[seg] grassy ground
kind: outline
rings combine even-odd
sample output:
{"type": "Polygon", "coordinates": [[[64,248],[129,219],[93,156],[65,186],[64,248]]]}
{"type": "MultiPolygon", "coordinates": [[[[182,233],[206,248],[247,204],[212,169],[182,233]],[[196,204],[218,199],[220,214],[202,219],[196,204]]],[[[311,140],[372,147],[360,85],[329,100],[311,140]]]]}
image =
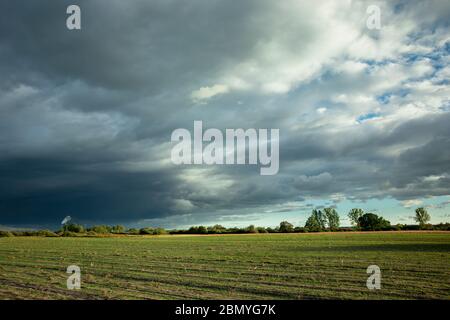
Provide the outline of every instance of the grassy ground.
{"type": "Polygon", "coordinates": [[[450,232],[363,233],[242,235],[208,236],[181,236],[98,238],[40,238],[34,237],[0,238],[0,299],[7,299],[185,299],[345,299],[450,299],[450,232]],[[368,290],[366,286],[366,268],[371,264],[379,265],[382,273],[382,289],[374,291],[368,290]],[[67,290],[66,285],[66,267],[73,264],[81,268],[82,290],[67,290]]]}

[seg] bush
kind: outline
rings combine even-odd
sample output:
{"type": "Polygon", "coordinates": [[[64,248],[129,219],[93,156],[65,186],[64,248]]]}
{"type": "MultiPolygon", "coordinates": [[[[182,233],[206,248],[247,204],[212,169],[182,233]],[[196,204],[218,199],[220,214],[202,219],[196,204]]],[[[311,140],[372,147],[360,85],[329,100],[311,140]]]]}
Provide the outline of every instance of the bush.
{"type": "Polygon", "coordinates": [[[213,234],[217,234],[226,233],[227,231],[227,229],[221,225],[217,224],[216,225],[208,227],[207,229],[208,233],[213,234]]]}
{"type": "Polygon", "coordinates": [[[77,233],[83,233],[84,231],[84,227],[82,225],[76,224],[68,224],[63,226],[63,231],[67,231],[77,233]]]}
{"type": "Polygon", "coordinates": [[[128,229],[126,233],[133,235],[137,235],[139,234],[139,230],[135,228],[132,228],[128,229]]]}
{"type": "Polygon", "coordinates": [[[94,227],[87,229],[90,231],[92,231],[98,234],[106,234],[110,233],[111,229],[110,227],[103,225],[100,225],[96,226],[92,226],[94,227]]]}
{"type": "Polygon", "coordinates": [[[77,237],[78,235],[78,233],[70,231],[63,231],[61,234],[62,237],[77,237]]]}
{"type": "Polygon", "coordinates": [[[38,236],[38,232],[36,231],[23,231],[23,236],[38,236]]]}
{"type": "Polygon", "coordinates": [[[51,231],[47,230],[41,230],[37,232],[37,235],[43,237],[57,237],[59,236],[55,233],[51,231]]]}
{"type": "Polygon", "coordinates": [[[411,230],[415,231],[416,230],[420,230],[420,226],[418,225],[403,225],[402,228],[402,230],[411,230]]]}
{"type": "Polygon", "coordinates": [[[450,231],[450,223],[442,223],[438,224],[434,226],[434,230],[450,231]]]}
{"type": "Polygon", "coordinates": [[[14,235],[14,234],[8,231],[1,231],[0,229],[0,237],[13,237],[14,235]]]}
{"type": "Polygon", "coordinates": [[[151,228],[142,228],[139,230],[139,234],[144,235],[148,235],[153,234],[153,229],[151,228]]]}
{"type": "Polygon", "coordinates": [[[164,229],[162,228],[154,228],[148,227],[146,228],[142,228],[139,230],[139,234],[144,235],[161,235],[169,233],[164,229]]]}
{"type": "Polygon", "coordinates": [[[234,234],[240,234],[245,233],[245,229],[234,227],[227,229],[227,233],[234,234]]]}
{"type": "Polygon", "coordinates": [[[189,229],[187,232],[189,234],[207,234],[208,232],[207,228],[204,226],[194,226],[190,228],[189,229]]]}
{"type": "Polygon", "coordinates": [[[161,228],[157,228],[153,230],[153,235],[160,235],[167,234],[167,231],[165,229],[161,228]]]}
{"type": "Polygon", "coordinates": [[[111,233],[121,234],[125,232],[125,227],[121,225],[116,225],[112,227],[111,228],[111,233]]]}
{"type": "Polygon", "coordinates": [[[257,227],[256,229],[258,233],[268,233],[268,231],[263,227],[257,227]]]}
{"type": "Polygon", "coordinates": [[[433,225],[431,224],[423,224],[421,227],[421,229],[426,230],[433,230],[435,229],[433,225]]]}

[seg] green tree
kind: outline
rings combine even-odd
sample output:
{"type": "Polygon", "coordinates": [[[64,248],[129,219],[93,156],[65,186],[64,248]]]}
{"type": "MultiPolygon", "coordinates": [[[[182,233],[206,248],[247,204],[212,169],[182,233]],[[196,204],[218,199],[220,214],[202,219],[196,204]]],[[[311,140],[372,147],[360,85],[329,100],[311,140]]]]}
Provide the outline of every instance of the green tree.
{"type": "Polygon", "coordinates": [[[290,223],[286,221],[282,221],[279,226],[279,232],[284,233],[289,233],[294,231],[294,226],[290,223]]]}
{"type": "Polygon", "coordinates": [[[90,228],[89,231],[92,231],[99,234],[106,234],[110,233],[110,228],[108,226],[102,225],[98,225],[90,228]]]}
{"type": "Polygon", "coordinates": [[[309,231],[311,231],[316,232],[321,231],[320,225],[317,220],[315,216],[311,215],[307,220],[305,224],[305,228],[309,231]]]}
{"type": "Polygon", "coordinates": [[[425,208],[421,207],[420,207],[415,210],[416,215],[415,216],[415,221],[419,223],[419,224],[422,229],[425,225],[431,218],[429,214],[425,208]]]}
{"type": "Polygon", "coordinates": [[[348,216],[352,224],[358,228],[360,227],[359,223],[359,219],[363,214],[364,216],[364,212],[362,209],[356,208],[354,208],[349,211],[348,216]]]}
{"type": "Polygon", "coordinates": [[[324,209],[324,217],[325,215],[327,225],[330,230],[335,230],[339,228],[340,222],[340,218],[338,212],[333,208],[329,207],[324,209]]]}
{"type": "Polygon", "coordinates": [[[83,233],[85,231],[83,226],[78,224],[67,224],[62,227],[63,231],[67,231],[77,233],[83,233]]]}
{"type": "Polygon", "coordinates": [[[264,229],[268,232],[266,233],[276,233],[278,232],[276,227],[275,229],[271,227],[268,227],[264,229]]]}
{"type": "Polygon", "coordinates": [[[139,234],[139,230],[135,228],[131,228],[127,230],[127,233],[130,234],[135,235],[139,234]]]}
{"type": "Polygon", "coordinates": [[[114,233],[124,233],[125,231],[125,227],[121,225],[118,225],[111,227],[111,232],[114,233]]]}
{"type": "Polygon", "coordinates": [[[13,237],[14,235],[14,234],[8,231],[4,231],[0,230],[0,237],[13,237]]]}
{"type": "Polygon", "coordinates": [[[198,229],[198,233],[203,234],[207,234],[207,228],[204,226],[199,226],[198,229]]]}
{"type": "Polygon", "coordinates": [[[187,233],[194,234],[207,234],[208,232],[207,228],[204,226],[194,226],[190,227],[187,233]]]}
{"type": "Polygon", "coordinates": [[[255,226],[253,225],[249,225],[245,230],[246,233],[258,233],[258,232],[255,226]]]}
{"type": "Polygon", "coordinates": [[[325,230],[326,224],[326,219],[322,211],[314,209],[311,214],[311,215],[307,220],[305,224],[305,228],[307,228],[309,232],[310,231],[321,231],[325,230]]]}
{"type": "Polygon", "coordinates": [[[149,227],[144,227],[146,228],[142,228],[139,230],[139,234],[144,235],[152,235],[154,233],[154,229],[149,227]]]}
{"type": "Polygon", "coordinates": [[[217,234],[224,233],[226,232],[226,228],[221,225],[217,224],[213,226],[207,228],[208,232],[208,233],[217,234]]]}
{"type": "Polygon", "coordinates": [[[258,227],[256,228],[258,233],[267,233],[269,232],[265,229],[267,228],[262,227],[258,227]]]}
{"type": "Polygon", "coordinates": [[[390,222],[379,216],[375,214],[371,213],[366,213],[359,218],[359,223],[362,230],[372,231],[377,230],[381,230],[390,226],[390,222]]]}
{"type": "Polygon", "coordinates": [[[156,228],[154,229],[153,230],[153,235],[161,235],[169,233],[163,228],[156,228]]]}

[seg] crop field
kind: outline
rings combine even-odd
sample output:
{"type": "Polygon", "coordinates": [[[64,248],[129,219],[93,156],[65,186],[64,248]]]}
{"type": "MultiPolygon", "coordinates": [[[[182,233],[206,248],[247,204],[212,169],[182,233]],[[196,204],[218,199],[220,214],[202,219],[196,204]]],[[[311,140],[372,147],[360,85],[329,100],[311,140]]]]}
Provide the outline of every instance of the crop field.
{"type": "Polygon", "coordinates": [[[450,299],[450,232],[376,232],[368,233],[278,234],[195,236],[137,236],[98,238],[59,238],[25,237],[0,238],[0,299],[425,299],[450,299]],[[66,284],[67,276],[66,270],[69,265],[78,265],[81,269],[81,290],[68,290],[66,284]],[[369,290],[365,284],[369,275],[365,272],[369,265],[378,265],[381,270],[381,290],[369,290]]]}

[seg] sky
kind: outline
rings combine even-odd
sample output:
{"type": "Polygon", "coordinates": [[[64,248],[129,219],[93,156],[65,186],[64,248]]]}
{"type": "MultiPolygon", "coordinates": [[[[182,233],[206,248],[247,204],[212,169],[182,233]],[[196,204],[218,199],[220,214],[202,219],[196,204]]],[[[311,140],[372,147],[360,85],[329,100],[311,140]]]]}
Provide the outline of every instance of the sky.
{"type": "Polygon", "coordinates": [[[7,0],[0,3],[0,225],[11,227],[56,227],[66,215],[85,225],[119,223],[131,227],[158,226],[173,228],[220,223],[225,226],[274,226],[284,219],[302,226],[312,209],[334,206],[341,215],[341,225],[348,225],[347,212],[354,207],[379,214],[394,223],[413,223],[414,209],[421,205],[428,209],[433,223],[450,222],[450,1],[354,1],[244,0],[240,2],[219,0],[173,0],[17,1],[7,0]],[[178,128],[193,130],[194,120],[201,120],[206,128],[278,128],[280,133],[280,167],[277,175],[262,176],[254,165],[174,165],[171,161],[171,133],[178,128]],[[68,30],[66,7],[72,4],[81,7],[81,30],[68,30]],[[380,28],[369,29],[367,7],[377,5],[381,12],[380,28]]]}

